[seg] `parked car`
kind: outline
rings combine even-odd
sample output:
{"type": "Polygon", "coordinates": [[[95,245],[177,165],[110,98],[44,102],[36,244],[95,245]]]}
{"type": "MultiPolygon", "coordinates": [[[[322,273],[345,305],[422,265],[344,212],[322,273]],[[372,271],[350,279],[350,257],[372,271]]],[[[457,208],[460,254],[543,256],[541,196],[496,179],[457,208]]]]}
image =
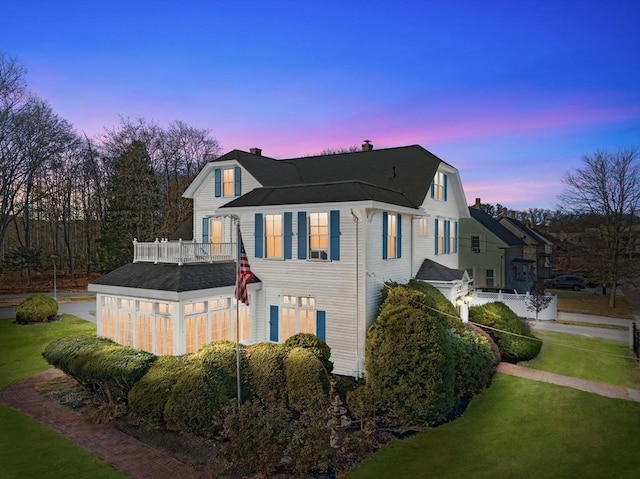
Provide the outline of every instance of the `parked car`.
{"type": "Polygon", "coordinates": [[[545,286],[550,288],[559,289],[571,289],[577,291],[585,288],[586,284],[584,278],[579,276],[571,275],[561,275],[556,278],[545,280],[545,286]]]}

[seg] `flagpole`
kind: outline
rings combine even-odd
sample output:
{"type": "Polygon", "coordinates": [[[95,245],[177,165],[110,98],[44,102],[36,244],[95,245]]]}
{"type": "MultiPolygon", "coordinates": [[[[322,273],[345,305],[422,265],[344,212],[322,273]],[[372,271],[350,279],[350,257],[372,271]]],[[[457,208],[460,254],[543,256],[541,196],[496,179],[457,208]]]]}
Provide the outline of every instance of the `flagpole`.
{"type": "MultiPolygon", "coordinates": [[[[239,307],[240,299],[236,297],[236,362],[237,384],[237,403],[239,408],[241,404],[241,390],[240,367],[240,342],[239,327],[240,323],[239,318],[239,307]]],[[[236,225],[237,252],[236,261],[236,291],[238,290],[239,284],[239,278],[241,255],[241,247],[240,224],[238,217],[236,225]]]]}

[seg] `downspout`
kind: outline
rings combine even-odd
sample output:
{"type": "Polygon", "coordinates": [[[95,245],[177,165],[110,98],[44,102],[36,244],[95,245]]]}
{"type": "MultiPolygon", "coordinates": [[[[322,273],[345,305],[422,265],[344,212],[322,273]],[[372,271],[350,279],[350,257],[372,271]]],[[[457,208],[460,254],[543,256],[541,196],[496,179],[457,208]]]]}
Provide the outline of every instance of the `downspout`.
{"type": "Polygon", "coordinates": [[[358,212],[352,208],[351,213],[353,217],[356,228],[355,249],[355,258],[356,266],[355,270],[356,286],[356,343],[356,348],[355,352],[356,358],[356,363],[355,374],[356,378],[360,378],[360,359],[359,336],[360,312],[359,275],[359,225],[361,218],[358,212]]]}

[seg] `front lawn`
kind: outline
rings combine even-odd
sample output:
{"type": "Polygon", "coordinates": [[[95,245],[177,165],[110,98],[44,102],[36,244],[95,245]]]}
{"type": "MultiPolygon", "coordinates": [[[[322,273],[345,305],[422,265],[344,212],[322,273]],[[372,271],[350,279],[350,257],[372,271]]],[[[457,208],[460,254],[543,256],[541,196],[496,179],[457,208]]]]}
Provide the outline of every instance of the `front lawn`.
{"type": "Polygon", "coordinates": [[[599,479],[603,477],[614,477],[620,479],[637,477],[640,466],[640,403],[608,398],[564,387],[498,374],[489,390],[473,399],[464,415],[454,422],[426,431],[404,441],[397,441],[384,447],[348,475],[349,479],[392,477],[398,479],[419,477],[493,479],[529,477],[599,479]]]}
{"type": "Polygon", "coordinates": [[[575,335],[543,331],[536,331],[536,336],[543,340],[543,346],[538,357],[530,361],[518,363],[519,365],[569,376],[631,388],[640,389],[640,369],[636,365],[629,347],[625,344],[618,342],[575,335]]]}
{"type": "MultiPolygon", "coordinates": [[[[54,478],[71,477],[79,479],[112,478],[124,479],[128,476],[118,471],[66,438],[34,420],[0,403],[0,477],[4,479],[54,478]]],[[[85,334],[95,335],[96,328],[95,324],[66,314],[61,321],[28,325],[15,325],[12,319],[0,319],[0,390],[14,382],[50,368],[40,354],[46,345],[58,338],[70,335],[85,334]]]]}
{"type": "Polygon", "coordinates": [[[609,308],[609,296],[582,291],[552,290],[558,297],[558,310],[563,312],[589,314],[592,315],[614,317],[629,319],[633,319],[633,312],[627,300],[624,296],[616,296],[616,308],[609,308]]]}

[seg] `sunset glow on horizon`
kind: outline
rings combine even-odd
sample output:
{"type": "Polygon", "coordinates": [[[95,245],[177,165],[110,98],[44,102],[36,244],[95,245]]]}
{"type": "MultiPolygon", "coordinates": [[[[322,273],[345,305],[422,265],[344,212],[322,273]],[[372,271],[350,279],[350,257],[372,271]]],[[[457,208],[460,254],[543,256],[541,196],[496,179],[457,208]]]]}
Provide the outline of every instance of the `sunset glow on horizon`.
{"type": "Polygon", "coordinates": [[[370,139],[376,149],[418,144],[460,170],[467,202],[499,203],[511,209],[556,208],[563,174],[581,166],[581,156],[597,151],[640,146],[640,2],[636,0],[561,0],[550,2],[520,0],[292,1],[166,1],[62,2],[25,0],[4,5],[0,25],[0,50],[25,64],[29,90],[48,101],[57,114],[91,137],[118,126],[120,117],[140,118],[166,125],[177,119],[197,128],[208,128],[225,151],[261,147],[264,155],[278,159],[317,154],[323,150],[360,146],[363,140],[370,139]]]}

